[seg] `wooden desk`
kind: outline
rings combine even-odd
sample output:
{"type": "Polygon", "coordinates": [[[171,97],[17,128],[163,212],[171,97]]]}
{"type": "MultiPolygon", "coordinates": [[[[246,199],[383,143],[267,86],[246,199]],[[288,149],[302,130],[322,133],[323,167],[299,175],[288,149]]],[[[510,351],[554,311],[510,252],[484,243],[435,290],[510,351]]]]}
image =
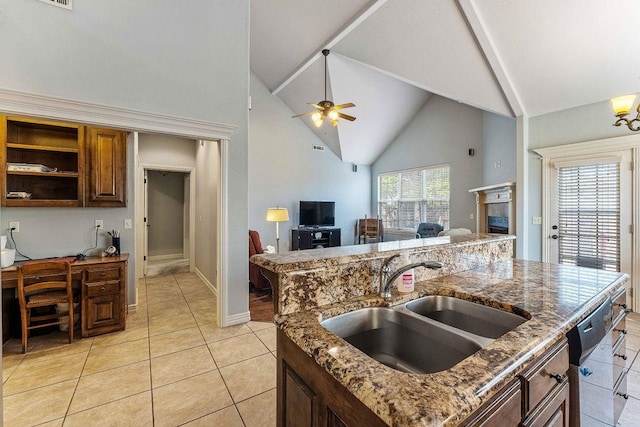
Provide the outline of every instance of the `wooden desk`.
{"type": "MultiPolygon", "coordinates": [[[[81,289],[81,327],[82,337],[88,337],[125,329],[126,313],[127,267],[129,254],[122,254],[114,257],[88,257],[83,260],[77,260],[71,264],[73,284],[74,288],[81,289]]],[[[3,331],[3,344],[11,337],[11,324],[20,324],[19,313],[15,317],[15,310],[11,307],[16,307],[17,267],[23,262],[19,262],[1,270],[2,285],[3,331]]]]}

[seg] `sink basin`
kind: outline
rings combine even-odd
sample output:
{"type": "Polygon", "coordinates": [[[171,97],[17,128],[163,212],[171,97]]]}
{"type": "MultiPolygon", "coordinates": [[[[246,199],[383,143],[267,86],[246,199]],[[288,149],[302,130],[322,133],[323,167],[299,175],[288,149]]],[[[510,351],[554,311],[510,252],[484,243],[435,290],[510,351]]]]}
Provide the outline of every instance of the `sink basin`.
{"type": "Polygon", "coordinates": [[[475,303],[448,296],[426,296],[405,304],[406,308],[410,311],[437,321],[461,330],[466,331],[484,337],[496,339],[528,320],[518,315],[475,303]]]}
{"type": "Polygon", "coordinates": [[[321,321],[322,326],[345,340],[375,360],[395,369],[413,373],[433,373],[448,369],[482,348],[477,342],[427,322],[416,316],[388,308],[377,307],[360,309],[321,321]]]}

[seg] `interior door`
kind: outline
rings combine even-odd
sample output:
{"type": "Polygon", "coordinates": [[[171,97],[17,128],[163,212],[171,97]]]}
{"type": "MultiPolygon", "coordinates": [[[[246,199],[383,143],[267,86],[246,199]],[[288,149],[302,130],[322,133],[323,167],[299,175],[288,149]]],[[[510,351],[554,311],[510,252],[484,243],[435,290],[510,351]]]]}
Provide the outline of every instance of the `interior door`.
{"type": "MultiPolygon", "coordinates": [[[[610,152],[597,157],[569,157],[554,159],[550,162],[551,167],[550,194],[550,222],[547,234],[550,262],[588,267],[631,274],[632,266],[632,152],[628,151],[610,152]]],[[[627,303],[631,306],[631,292],[627,289],[627,303]]],[[[631,280],[626,285],[631,288],[631,280]]]]}

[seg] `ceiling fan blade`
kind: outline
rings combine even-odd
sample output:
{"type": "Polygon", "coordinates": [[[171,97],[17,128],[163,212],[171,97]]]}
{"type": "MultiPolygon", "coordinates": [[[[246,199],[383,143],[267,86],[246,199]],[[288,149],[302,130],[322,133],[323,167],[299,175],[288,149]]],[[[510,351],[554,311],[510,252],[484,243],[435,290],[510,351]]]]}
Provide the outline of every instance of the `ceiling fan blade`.
{"type": "Polygon", "coordinates": [[[331,108],[334,110],[339,110],[341,109],[355,107],[355,104],[351,103],[346,103],[344,104],[336,105],[333,107],[331,108]]]}
{"type": "Polygon", "coordinates": [[[308,103],[308,105],[312,106],[320,111],[324,111],[326,109],[322,106],[317,104],[312,103],[308,103]]]}
{"type": "Polygon", "coordinates": [[[292,118],[295,118],[303,116],[310,115],[314,114],[316,112],[309,111],[311,112],[307,112],[299,114],[292,116],[292,118]]]}
{"type": "Polygon", "coordinates": [[[338,113],[338,116],[346,120],[352,121],[356,120],[356,117],[348,115],[342,113],[338,113]]]}

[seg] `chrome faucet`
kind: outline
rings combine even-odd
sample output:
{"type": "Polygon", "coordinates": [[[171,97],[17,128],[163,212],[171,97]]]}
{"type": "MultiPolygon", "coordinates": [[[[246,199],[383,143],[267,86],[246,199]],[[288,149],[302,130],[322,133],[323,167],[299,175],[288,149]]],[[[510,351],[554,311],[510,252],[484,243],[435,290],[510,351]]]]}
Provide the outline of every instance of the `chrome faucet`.
{"type": "Polygon", "coordinates": [[[398,277],[405,272],[413,268],[422,267],[430,269],[438,269],[442,268],[443,264],[437,261],[426,261],[408,264],[400,267],[394,272],[392,274],[389,264],[392,260],[399,256],[399,253],[384,260],[381,270],[380,279],[380,296],[386,299],[391,299],[391,286],[398,277]]]}

